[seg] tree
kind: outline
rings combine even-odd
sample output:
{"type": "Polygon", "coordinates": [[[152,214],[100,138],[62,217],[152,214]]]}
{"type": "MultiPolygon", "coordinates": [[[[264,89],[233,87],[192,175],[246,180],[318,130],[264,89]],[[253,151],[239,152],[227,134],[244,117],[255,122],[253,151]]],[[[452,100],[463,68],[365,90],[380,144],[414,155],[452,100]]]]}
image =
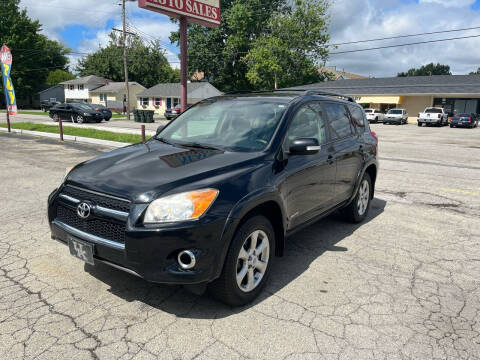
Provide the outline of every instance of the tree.
{"type": "Polygon", "coordinates": [[[329,39],[327,32],[326,12],[328,4],[322,0],[297,0],[291,10],[273,15],[268,23],[269,34],[256,40],[252,48],[244,58],[248,66],[247,78],[253,85],[265,88],[272,88],[285,87],[321,81],[324,77],[318,71],[318,63],[327,59],[328,52],[325,46],[329,39]]]}
{"type": "Polygon", "coordinates": [[[74,77],[76,76],[70,73],[70,72],[59,69],[52,71],[48,74],[48,75],[46,79],[46,84],[51,86],[56,85],[62,82],[76,78],[74,77]]]}
{"type": "Polygon", "coordinates": [[[19,0],[4,0],[0,7],[0,44],[6,44],[12,51],[13,60],[11,76],[14,83],[16,94],[18,98],[27,97],[32,95],[41,89],[44,84],[49,73],[52,69],[58,69],[67,70],[68,59],[66,56],[70,50],[58,42],[49,39],[41,33],[42,28],[38,21],[31,20],[27,15],[25,10],[19,10],[19,0]]]}
{"type": "MultiPolygon", "coordinates": [[[[178,75],[171,67],[165,56],[165,51],[157,41],[145,45],[138,36],[127,36],[127,52],[129,76],[129,81],[135,81],[148,88],[153,86],[159,83],[172,82],[178,81],[178,75]]],[[[117,45],[122,41],[115,33],[110,33],[110,41],[108,45],[85,57],[80,60],[76,69],[80,76],[95,75],[107,78],[117,82],[124,81],[122,47],[117,45]]]]}
{"type": "MultiPolygon", "coordinates": [[[[205,78],[222,91],[243,90],[274,86],[274,78],[276,72],[279,85],[286,84],[298,85],[318,80],[316,58],[326,58],[327,52],[325,46],[316,46],[314,51],[302,50],[302,45],[315,43],[312,37],[318,40],[316,45],[327,42],[326,27],[318,26],[321,22],[326,23],[325,11],[320,11],[315,14],[318,18],[313,19],[312,14],[315,10],[326,8],[327,3],[323,0],[295,1],[292,7],[292,0],[221,0],[222,26],[213,29],[191,24],[188,27],[188,71],[191,75],[197,70],[205,73],[205,78]],[[296,13],[299,2],[312,6],[312,13],[296,13]],[[293,29],[298,32],[300,26],[293,25],[293,17],[305,27],[300,34],[288,33],[293,29]],[[312,26],[300,14],[315,22],[312,26]],[[288,30],[279,29],[282,24],[290,26],[288,30]],[[281,59],[287,52],[289,56],[285,60],[281,59]],[[297,61],[293,61],[295,55],[301,56],[297,61]],[[303,34],[308,40],[301,39],[303,34]],[[320,8],[313,6],[321,4],[320,8]]],[[[169,39],[173,42],[179,42],[179,32],[174,32],[169,39]]],[[[308,5],[303,5],[303,9],[307,9],[308,5]]]]}
{"type": "Polygon", "coordinates": [[[471,75],[480,75],[480,67],[476,70],[478,71],[472,72],[468,73],[471,75]]]}
{"type": "Polygon", "coordinates": [[[422,76],[445,75],[452,75],[449,65],[443,65],[439,63],[435,64],[431,62],[430,64],[424,65],[417,69],[413,68],[409,69],[406,73],[402,72],[397,74],[398,77],[418,76],[422,76]]]}

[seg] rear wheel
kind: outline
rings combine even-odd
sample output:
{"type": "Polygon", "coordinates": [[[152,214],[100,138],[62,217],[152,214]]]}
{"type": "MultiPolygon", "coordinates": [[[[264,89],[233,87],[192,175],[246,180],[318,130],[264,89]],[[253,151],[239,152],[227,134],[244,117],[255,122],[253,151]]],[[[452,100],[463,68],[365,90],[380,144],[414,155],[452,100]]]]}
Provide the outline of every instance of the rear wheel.
{"type": "Polygon", "coordinates": [[[418,122],[418,127],[422,127],[422,123],[420,122],[418,122]]]}
{"type": "Polygon", "coordinates": [[[58,122],[59,121],[59,117],[58,114],[53,114],[52,118],[54,122],[58,122]]]}
{"type": "Polygon", "coordinates": [[[240,226],[233,239],[226,257],[224,267],[221,276],[209,285],[209,290],[214,297],[227,304],[234,306],[244,305],[254,300],[260,293],[268,278],[274,253],[275,240],[275,236],[273,228],[269,220],[263,216],[257,215],[249,219],[240,226]]]}
{"type": "Polygon", "coordinates": [[[83,116],[79,115],[76,117],[76,122],[80,124],[83,123],[84,123],[84,119],[83,116]]]}
{"type": "Polygon", "coordinates": [[[370,175],[367,173],[365,173],[361,181],[357,194],[351,203],[341,210],[343,214],[346,219],[351,222],[358,223],[364,220],[368,214],[370,207],[371,201],[372,185],[370,175]]]}

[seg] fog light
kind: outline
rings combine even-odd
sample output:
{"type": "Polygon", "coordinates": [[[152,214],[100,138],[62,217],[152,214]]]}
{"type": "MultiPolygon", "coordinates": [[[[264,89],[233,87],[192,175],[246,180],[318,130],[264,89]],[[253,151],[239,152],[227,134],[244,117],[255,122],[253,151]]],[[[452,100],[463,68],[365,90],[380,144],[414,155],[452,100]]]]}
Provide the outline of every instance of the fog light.
{"type": "Polygon", "coordinates": [[[178,254],[177,259],[178,263],[182,269],[187,270],[191,269],[195,266],[196,262],[195,254],[190,250],[186,250],[182,251],[178,254]]]}

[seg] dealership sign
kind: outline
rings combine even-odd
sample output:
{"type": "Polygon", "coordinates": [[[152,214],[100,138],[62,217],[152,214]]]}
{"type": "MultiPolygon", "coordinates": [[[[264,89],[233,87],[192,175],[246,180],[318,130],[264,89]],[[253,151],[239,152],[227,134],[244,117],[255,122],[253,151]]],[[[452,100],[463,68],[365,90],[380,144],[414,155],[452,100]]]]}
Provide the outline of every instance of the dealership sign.
{"type": "Polygon", "coordinates": [[[220,0],[138,0],[139,7],[150,10],[162,13],[175,18],[179,18],[186,17],[188,21],[197,24],[210,27],[218,27],[220,24],[220,0]]]}
{"type": "Polygon", "coordinates": [[[0,68],[2,73],[3,81],[3,89],[5,94],[8,114],[11,115],[17,115],[17,110],[16,99],[12,81],[10,75],[12,63],[12,55],[10,49],[5,45],[3,45],[0,51],[0,68]]]}

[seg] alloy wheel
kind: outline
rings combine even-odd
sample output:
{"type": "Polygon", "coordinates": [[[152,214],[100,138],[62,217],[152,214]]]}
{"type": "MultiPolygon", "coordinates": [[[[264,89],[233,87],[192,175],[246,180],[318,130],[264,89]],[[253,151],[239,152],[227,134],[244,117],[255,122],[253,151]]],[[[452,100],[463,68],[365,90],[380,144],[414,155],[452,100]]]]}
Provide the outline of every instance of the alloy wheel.
{"type": "Polygon", "coordinates": [[[267,234],[261,230],[256,230],[249,235],[245,240],[238,254],[236,269],[236,278],[237,284],[241,291],[246,292],[250,292],[256,288],[261,282],[266,272],[268,264],[270,252],[270,246],[267,234]]]}
{"type": "Polygon", "coordinates": [[[359,190],[358,197],[357,206],[358,210],[358,214],[361,216],[364,214],[367,209],[369,201],[369,192],[370,194],[369,184],[367,180],[363,180],[359,190]]]}
{"type": "Polygon", "coordinates": [[[80,115],[78,117],[77,115],[76,121],[77,119],[77,123],[83,123],[84,121],[83,117],[80,115]]]}

